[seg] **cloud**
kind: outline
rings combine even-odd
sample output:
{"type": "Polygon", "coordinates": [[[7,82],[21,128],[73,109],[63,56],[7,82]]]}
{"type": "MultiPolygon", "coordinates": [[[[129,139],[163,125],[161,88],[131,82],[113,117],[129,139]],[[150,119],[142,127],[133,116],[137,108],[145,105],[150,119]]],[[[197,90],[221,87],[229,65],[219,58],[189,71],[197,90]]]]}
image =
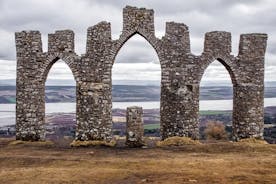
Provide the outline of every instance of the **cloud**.
{"type": "Polygon", "coordinates": [[[16,77],[16,61],[10,60],[0,60],[0,80],[11,79],[15,79],[16,77]]]}
{"type": "Polygon", "coordinates": [[[127,41],[120,50],[115,59],[115,62],[122,63],[146,63],[150,62],[159,63],[159,60],[156,52],[152,46],[146,40],[146,39],[139,35],[135,35],[127,41]]]}
{"type": "MultiPolygon", "coordinates": [[[[86,33],[88,27],[96,24],[101,21],[105,20],[111,22],[112,34],[112,39],[117,39],[121,33],[122,27],[122,8],[128,5],[147,8],[154,9],[155,13],[155,23],[156,35],[160,38],[165,34],[165,22],[169,21],[182,22],[189,26],[190,32],[192,52],[197,55],[201,54],[203,49],[204,35],[208,31],[219,30],[228,31],[232,33],[232,48],[234,56],[238,54],[239,35],[243,33],[260,32],[268,33],[269,35],[265,67],[266,65],[266,80],[275,80],[276,62],[276,31],[275,27],[276,17],[276,1],[272,0],[234,0],[230,1],[224,0],[214,0],[210,1],[194,0],[172,0],[168,1],[152,0],[123,0],[119,1],[105,0],[49,0],[45,1],[29,0],[0,0],[0,59],[5,60],[15,60],[15,53],[14,32],[25,30],[38,30],[42,32],[43,48],[47,52],[47,34],[60,29],[72,29],[75,33],[75,47],[78,54],[85,53],[86,33]]],[[[116,63],[145,63],[150,62],[159,63],[157,56],[154,50],[146,41],[142,40],[138,37],[133,37],[121,49],[116,58],[116,63]]],[[[227,74],[220,74],[219,70],[215,66],[211,71],[218,71],[207,75],[208,79],[225,78],[227,74]]],[[[53,74],[65,77],[69,75],[62,73],[64,68],[61,64],[61,68],[53,69],[53,74]]],[[[9,74],[1,67],[0,74],[3,77],[9,74]]],[[[8,71],[12,68],[4,68],[8,71]]]]}
{"type": "Polygon", "coordinates": [[[112,80],[135,80],[139,81],[139,80],[143,81],[147,80],[154,81],[161,81],[161,71],[160,64],[150,63],[115,63],[112,70],[112,80]]]}
{"type": "Polygon", "coordinates": [[[58,61],[53,65],[48,74],[47,79],[47,80],[50,79],[59,79],[63,80],[66,79],[70,80],[74,80],[74,76],[73,76],[72,72],[69,67],[64,61],[60,60],[58,61]]]}
{"type": "Polygon", "coordinates": [[[223,65],[218,61],[215,61],[211,63],[204,72],[204,73],[202,77],[201,83],[204,83],[206,81],[231,81],[230,75],[229,73],[223,65]]]}

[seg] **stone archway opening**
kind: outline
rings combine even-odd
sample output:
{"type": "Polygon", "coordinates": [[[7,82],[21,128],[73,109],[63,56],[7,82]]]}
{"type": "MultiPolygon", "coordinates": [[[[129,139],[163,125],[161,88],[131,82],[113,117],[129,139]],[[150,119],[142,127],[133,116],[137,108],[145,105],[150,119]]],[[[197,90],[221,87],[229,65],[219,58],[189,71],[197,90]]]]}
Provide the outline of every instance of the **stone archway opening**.
{"type": "Polygon", "coordinates": [[[233,100],[233,83],[231,75],[231,72],[223,60],[217,59],[208,66],[204,72],[200,84],[200,99],[199,103],[200,107],[200,113],[199,123],[200,139],[230,139],[232,132],[232,122],[233,100]]]}
{"type": "Polygon", "coordinates": [[[45,117],[46,139],[62,144],[69,144],[73,140],[75,136],[76,122],[76,83],[72,72],[67,64],[62,59],[56,58],[51,64],[46,72],[45,85],[45,117]]]}
{"type": "Polygon", "coordinates": [[[143,108],[144,126],[144,136],[153,136],[160,137],[160,102],[161,68],[157,54],[152,46],[145,38],[138,34],[136,34],[129,38],[120,49],[115,59],[112,69],[112,92],[113,114],[112,118],[113,126],[113,135],[120,136],[126,136],[126,108],[130,106],[139,106],[143,108]]]}

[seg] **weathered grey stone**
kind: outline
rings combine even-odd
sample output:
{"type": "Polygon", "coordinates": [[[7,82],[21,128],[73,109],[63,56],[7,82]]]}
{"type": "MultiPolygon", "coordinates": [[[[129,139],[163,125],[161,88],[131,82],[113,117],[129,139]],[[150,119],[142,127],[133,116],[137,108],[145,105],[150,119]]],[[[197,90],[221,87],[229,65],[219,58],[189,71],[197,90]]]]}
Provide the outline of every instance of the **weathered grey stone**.
{"type": "Polygon", "coordinates": [[[45,140],[45,82],[49,71],[54,63],[60,59],[64,60],[72,71],[76,82],[76,94],[77,104],[76,117],[77,121],[76,140],[108,140],[112,138],[111,130],[112,126],[112,67],[116,56],[123,44],[135,34],[140,34],[150,43],[157,53],[161,67],[161,103],[160,112],[161,138],[164,139],[171,136],[187,136],[195,139],[199,138],[199,84],[205,69],[216,59],[223,64],[231,76],[234,94],[233,105],[233,135],[235,140],[250,137],[262,137],[263,125],[264,61],[267,39],[267,34],[242,34],[240,40],[239,53],[237,57],[231,55],[231,34],[227,32],[217,31],[206,33],[203,52],[200,56],[196,56],[191,53],[189,31],[188,26],[182,23],[166,22],[166,33],[160,40],[155,36],[154,19],[154,10],[126,6],[123,11],[123,31],[118,40],[112,40],[110,22],[101,22],[94,26],[88,28],[87,35],[86,53],[78,57],[74,50],[74,32],[69,30],[57,31],[53,34],[49,34],[48,52],[42,52],[42,46],[41,35],[39,31],[24,31],[15,33],[17,57],[17,89],[16,116],[17,140],[45,140]]]}
{"type": "Polygon", "coordinates": [[[143,111],[142,107],[134,106],[130,107],[128,107],[126,113],[126,145],[128,145],[130,147],[140,147],[144,145],[143,138],[144,133],[143,120],[143,111]]]}

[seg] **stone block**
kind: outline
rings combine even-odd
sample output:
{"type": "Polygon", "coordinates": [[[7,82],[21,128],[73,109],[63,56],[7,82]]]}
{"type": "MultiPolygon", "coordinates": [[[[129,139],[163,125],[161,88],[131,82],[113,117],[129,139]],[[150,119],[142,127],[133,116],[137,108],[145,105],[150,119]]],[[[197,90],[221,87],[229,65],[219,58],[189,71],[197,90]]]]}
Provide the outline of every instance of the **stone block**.
{"type": "Polygon", "coordinates": [[[143,120],[143,111],[142,107],[134,106],[130,107],[128,107],[126,113],[126,145],[128,145],[130,147],[140,147],[144,145],[143,138],[144,133],[143,120]]]}

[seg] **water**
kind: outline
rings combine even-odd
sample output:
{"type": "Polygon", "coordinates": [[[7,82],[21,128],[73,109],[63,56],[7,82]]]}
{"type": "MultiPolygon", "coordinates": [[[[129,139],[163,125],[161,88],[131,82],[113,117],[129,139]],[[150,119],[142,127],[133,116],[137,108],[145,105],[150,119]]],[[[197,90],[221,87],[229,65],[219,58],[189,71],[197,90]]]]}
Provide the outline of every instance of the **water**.
{"type": "MultiPolygon", "coordinates": [[[[232,110],[233,106],[233,101],[231,100],[202,100],[204,101],[200,101],[200,109],[201,111],[206,110],[232,110]]],[[[15,124],[15,104],[0,104],[0,126],[15,124]]],[[[72,113],[76,111],[76,104],[74,103],[46,103],[46,110],[47,114],[54,113],[72,113]]],[[[126,109],[126,107],[131,106],[141,106],[145,109],[159,108],[160,106],[160,102],[158,101],[155,101],[151,102],[114,102],[113,104],[113,108],[117,108],[126,109]]],[[[265,98],[264,101],[264,106],[276,106],[276,98],[265,98]]]]}

